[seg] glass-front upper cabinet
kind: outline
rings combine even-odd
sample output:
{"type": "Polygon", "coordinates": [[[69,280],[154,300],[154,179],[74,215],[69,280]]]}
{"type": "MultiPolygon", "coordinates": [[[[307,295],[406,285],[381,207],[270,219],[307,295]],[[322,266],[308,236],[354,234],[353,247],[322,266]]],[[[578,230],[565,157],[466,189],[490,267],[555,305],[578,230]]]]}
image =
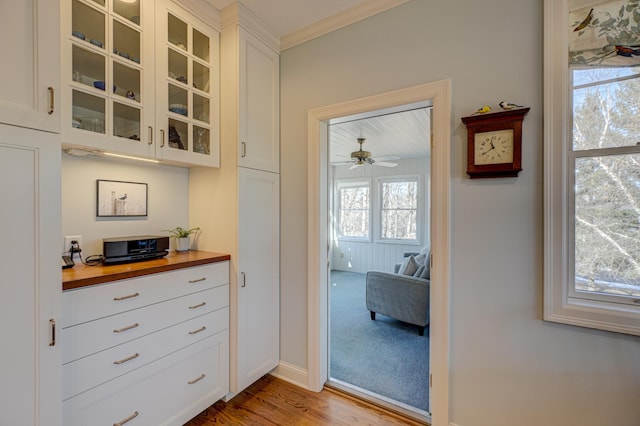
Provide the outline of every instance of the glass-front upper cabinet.
{"type": "Polygon", "coordinates": [[[196,18],[177,7],[168,7],[161,17],[162,27],[158,29],[158,39],[163,41],[163,47],[158,49],[157,68],[158,81],[156,91],[157,100],[157,122],[160,129],[160,136],[158,156],[164,159],[208,166],[219,166],[219,68],[218,64],[219,34],[196,18]]]}
{"type": "Polygon", "coordinates": [[[154,56],[153,47],[153,3],[140,0],[69,0],[69,9],[63,12],[63,83],[66,88],[63,111],[63,144],[92,147],[101,150],[140,155],[147,157],[154,156],[153,135],[154,110],[153,81],[154,56]]]}

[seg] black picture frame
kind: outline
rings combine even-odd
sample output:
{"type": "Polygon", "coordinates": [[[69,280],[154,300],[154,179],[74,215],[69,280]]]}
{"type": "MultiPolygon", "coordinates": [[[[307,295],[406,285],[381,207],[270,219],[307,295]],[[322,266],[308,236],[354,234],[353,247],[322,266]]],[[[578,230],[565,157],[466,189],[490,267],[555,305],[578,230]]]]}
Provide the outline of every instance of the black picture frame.
{"type": "Polygon", "coordinates": [[[96,217],[146,217],[148,214],[148,184],[146,183],[98,179],[96,183],[96,217]]]}

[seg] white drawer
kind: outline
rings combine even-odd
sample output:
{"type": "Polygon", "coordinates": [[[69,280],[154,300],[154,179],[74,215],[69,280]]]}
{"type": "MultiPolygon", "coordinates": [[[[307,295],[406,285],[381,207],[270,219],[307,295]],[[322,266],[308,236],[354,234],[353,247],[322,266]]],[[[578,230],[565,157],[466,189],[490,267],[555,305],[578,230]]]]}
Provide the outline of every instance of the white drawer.
{"type": "Polygon", "coordinates": [[[229,377],[228,370],[228,329],[112,381],[68,400],[63,403],[63,424],[70,426],[110,426],[137,413],[136,417],[127,425],[181,425],[227,394],[229,377]]]}
{"type": "Polygon", "coordinates": [[[156,360],[223,330],[228,329],[229,317],[229,308],[224,308],[172,326],[131,341],[63,365],[63,400],[67,399],[152,362],[156,360]]]}
{"type": "Polygon", "coordinates": [[[173,325],[227,306],[229,302],[229,285],[225,285],[202,291],[118,314],[61,329],[62,355],[64,364],[101,351],[133,340],[173,325]]]}
{"type": "Polygon", "coordinates": [[[229,280],[228,261],[210,264],[155,274],[88,287],[65,291],[63,295],[63,310],[62,327],[66,327],[131,310],[180,296],[227,284],[229,280]]]}

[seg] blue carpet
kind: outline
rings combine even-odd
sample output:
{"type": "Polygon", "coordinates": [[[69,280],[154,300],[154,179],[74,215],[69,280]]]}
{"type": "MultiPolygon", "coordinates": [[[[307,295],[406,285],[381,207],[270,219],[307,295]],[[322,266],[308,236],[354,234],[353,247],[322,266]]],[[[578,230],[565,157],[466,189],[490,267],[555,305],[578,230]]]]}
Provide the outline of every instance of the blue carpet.
{"type": "Polygon", "coordinates": [[[365,274],[332,270],[330,284],[330,377],[359,387],[394,400],[428,412],[429,327],[425,328],[425,336],[419,336],[417,327],[377,314],[375,322],[371,320],[365,301],[365,274]]]}

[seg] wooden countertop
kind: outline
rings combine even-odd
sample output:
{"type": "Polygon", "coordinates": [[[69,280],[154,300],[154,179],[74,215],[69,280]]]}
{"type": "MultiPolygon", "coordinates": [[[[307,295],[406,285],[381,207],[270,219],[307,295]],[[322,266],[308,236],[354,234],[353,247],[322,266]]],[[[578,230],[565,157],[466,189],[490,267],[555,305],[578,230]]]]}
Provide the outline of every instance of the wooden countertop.
{"type": "Polygon", "coordinates": [[[93,266],[87,266],[78,262],[74,267],[62,270],[62,289],[67,290],[124,279],[195,266],[230,260],[230,255],[221,253],[199,251],[177,252],[173,251],[163,258],[138,262],[104,266],[100,264],[93,266]]]}

